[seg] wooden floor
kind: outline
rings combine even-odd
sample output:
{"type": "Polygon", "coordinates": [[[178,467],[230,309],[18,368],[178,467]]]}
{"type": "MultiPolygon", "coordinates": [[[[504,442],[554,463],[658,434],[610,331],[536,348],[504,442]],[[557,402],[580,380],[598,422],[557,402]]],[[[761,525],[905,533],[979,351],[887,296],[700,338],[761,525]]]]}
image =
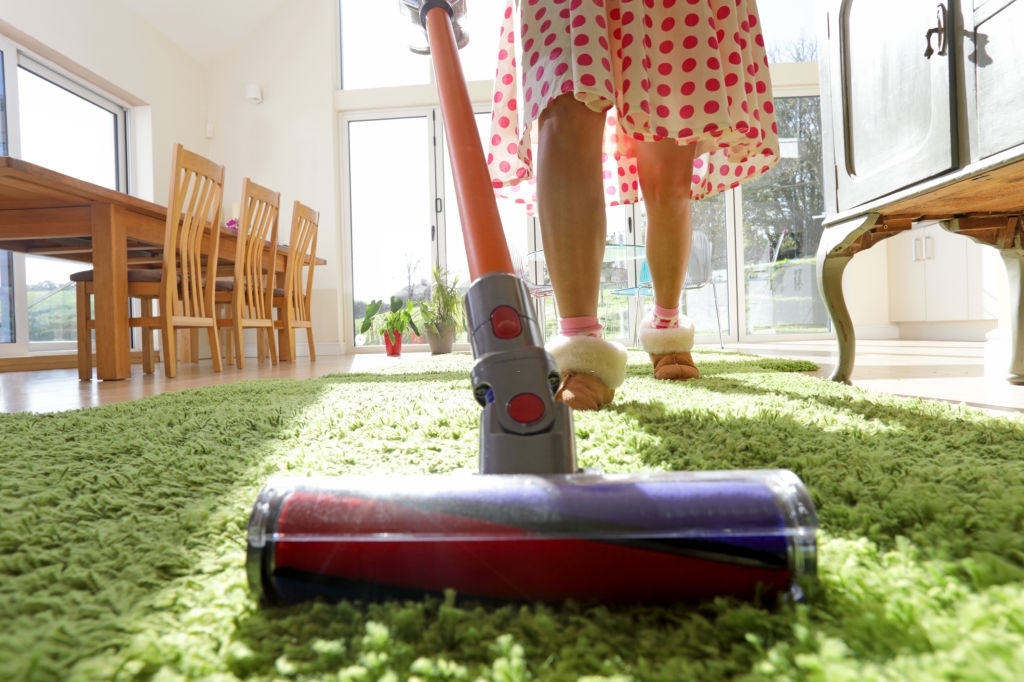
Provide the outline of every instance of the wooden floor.
{"type": "MultiPolygon", "coordinates": [[[[156,375],[142,375],[140,366],[133,366],[133,377],[123,381],[101,382],[80,382],[74,369],[0,373],[0,412],[51,412],[99,406],[103,404],[137,399],[154,394],[256,378],[309,378],[331,373],[371,370],[376,365],[403,361],[384,357],[383,352],[343,356],[321,356],[315,363],[303,358],[293,363],[282,363],[275,367],[249,359],[244,371],[226,365],[224,373],[214,373],[208,361],[197,364],[180,364],[178,378],[166,379],[158,365],[156,375]]],[[[859,341],[853,384],[869,390],[947,401],[1007,413],[1024,420],[1024,386],[1012,385],[1005,380],[1005,370],[986,357],[984,344],[963,342],[859,341]]],[[[767,344],[726,346],[728,349],[768,356],[808,359],[820,365],[819,376],[828,376],[836,358],[835,341],[777,342],[767,344]]]]}

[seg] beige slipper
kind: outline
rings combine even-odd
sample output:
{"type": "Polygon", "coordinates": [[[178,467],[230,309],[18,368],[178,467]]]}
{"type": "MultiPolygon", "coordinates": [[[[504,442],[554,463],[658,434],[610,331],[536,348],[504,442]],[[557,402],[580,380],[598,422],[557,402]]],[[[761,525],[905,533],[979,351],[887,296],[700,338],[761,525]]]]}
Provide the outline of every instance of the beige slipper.
{"type": "Polygon", "coordinates": [[[627,359],[626,349],[619,344],[595,337],[582,335],[569,337],[563,336],[557,337],[547,344],[546,349],[552,356],[561,373],[562,381],[555,398],[576,410],[596,410],[612,401],[615,390],[625,379],[625,370],[627,359]]]}
{"type": "Polygon", "coordinates": [[[639,335],[642,347],[649,353],[654,369],[654,376],[659,379],[683,381],[698,378],[700,374],[693,361],[691,353],[694,341],[694,326],[687,316],[680,316],[678,327],[659,329],[654,326],[653,316],[649,315],[641,323],[639,335]]]}

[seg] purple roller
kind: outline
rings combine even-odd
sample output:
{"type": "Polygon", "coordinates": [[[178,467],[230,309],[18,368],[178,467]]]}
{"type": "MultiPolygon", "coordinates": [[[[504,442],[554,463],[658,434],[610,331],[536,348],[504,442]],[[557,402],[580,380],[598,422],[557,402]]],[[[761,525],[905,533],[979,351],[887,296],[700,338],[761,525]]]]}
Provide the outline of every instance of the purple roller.
{"type": "Polygon", "coordinates": [[[286,604],[313,598],[333,600],[416,597],[453,588],[461,596],[485,599],[556,602],[566,599],[612,603],[658,603],[698,600],[727,595],[748,599],[759,596],[798,595],[800,578],[815,574],[816,511],[799,477],[785,470],[614,475],[476,475],[274,479],[262,489],[249,520],[248,559],[249,583],[265,603],[286,604]]]}

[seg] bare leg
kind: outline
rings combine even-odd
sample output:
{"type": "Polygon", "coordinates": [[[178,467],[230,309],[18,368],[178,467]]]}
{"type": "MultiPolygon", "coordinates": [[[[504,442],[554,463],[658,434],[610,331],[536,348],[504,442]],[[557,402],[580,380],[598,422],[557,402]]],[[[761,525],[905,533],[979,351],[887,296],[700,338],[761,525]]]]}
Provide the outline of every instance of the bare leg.
{"type": "Polygon", "coordinates": [[[638,144],[636,150],[640,183],[648,218],[646,254],[654,287],[655,303],[664,308],[678,307],[690,253],[692,229],[690,203],[690,193],[694,150],[693,146],[680,146],[669,140],[638,144]]]}
{"type": "MultiPolygon", "coordinates": [[[[679,146],[671,141],[637,144],[638,171],[648,217],[646,252],[654,288],[655,304],[664,309],[677,310],[690,254],[692,233],[690,202],[690,193],[694,150],[693,146],[679,146]]],[[[640,334],[641,343],[650,355],[656,379],[687,380],[699,377],[690,352],[693,345],[693,326],[680,320],[679,327],[655,328],[642,323],[640,334]]]]}
{"type": "Polygon", "coordinates": [[[589,334],[597,329],[597,311],[606,226],[601,169],[601,137],[606,116],[577,101],[572,94],[565,94],[551,102],[540,117],[537,180],[538,210],[547,265],[560,317],[562,332],[547,348],[557,363],[563,380],[554,397],[575,409],[597,409],[614,398],[614,389],[624,381],[627,358],[625,348],[589,334]],[[577,325],[575,333],[568,333],[566,328],[577,325]],[[578,318],[570,324],[563,318],[578,318]]]}
{"type": "Polygon", "coordinates": [[[545,109],[539,120],[537,183],[538,214],[547,265],[559,313],[563,317],[596,316],[606,228],[601,169],[601,137],[606,114],[593,111],[569,94],[557,98],[545,109]]]}

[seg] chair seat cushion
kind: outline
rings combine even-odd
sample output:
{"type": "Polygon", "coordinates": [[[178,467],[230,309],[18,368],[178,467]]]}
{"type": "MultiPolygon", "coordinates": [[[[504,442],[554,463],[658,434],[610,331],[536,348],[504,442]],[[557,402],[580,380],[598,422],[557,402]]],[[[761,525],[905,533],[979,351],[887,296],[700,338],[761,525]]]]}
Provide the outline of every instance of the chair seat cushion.
{"type": "MultiPolygon", "coordinates": [[[[161,269],[128,269],[127,274],[128,282],[161,282],[161,269]]],[[[69,276],[72,282],[92,282],[94,278],[94,270],[77,271],[69,276]]]]}

